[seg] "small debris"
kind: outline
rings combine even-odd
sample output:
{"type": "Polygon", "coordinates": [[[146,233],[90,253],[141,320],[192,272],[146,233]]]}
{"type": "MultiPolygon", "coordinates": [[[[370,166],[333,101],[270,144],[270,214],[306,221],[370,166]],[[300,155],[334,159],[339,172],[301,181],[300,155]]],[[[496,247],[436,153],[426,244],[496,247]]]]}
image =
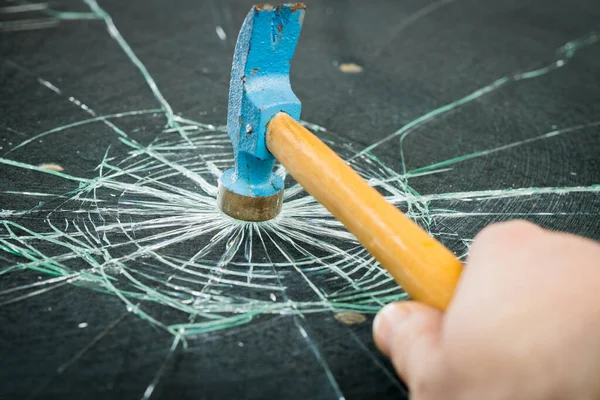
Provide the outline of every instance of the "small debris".
{"type": "Polygon", "coordinates": [[[81,322],[83,323],[79,323],[78,326],[80,328],[85,328],[89,325],[88,324],[87,322],[81,322]]]}
{"type": "Polygon", "coordinates": [[[363,71],[363,67],[354,63],[343,63],[339,65],[339,69],[342,73],[353,74],[360,73],[363,71]]]}
{"type": "Polygon", "coordinates": [[[43,164],[39,164],[38,167],[44,169],[56,172],[60,172],[64,170],[65,169],[61,166],[57,164],[53,163],[41,163],[43,164]]]}
{"type": "Polygon", "coordinates": [[[223,41],[226,40],[227,36],[225,32],[221,26],[216,26],[215,30],[217,35],[219,38],[219,39],[223,41]]]}
{"type": "Polygon", "coordinates": [[[272,293],[270,295],[270,299],[275,302],[277,300],[275,295],[272,293]]]}
{"type": "Polygon", "coordinates": [[[366,317],[362,314],[354,312],[340,312],[335,315],[335,318],[337,321],[346,325],[357,325],[365,322],[366,321],[366,317]]]}
{"type": "Polygon", "coordinates": [[[238,341],[238,346],[241,347],[245,346],[244,345],[244,343],[240,341],[239,343],[238,341]]]}

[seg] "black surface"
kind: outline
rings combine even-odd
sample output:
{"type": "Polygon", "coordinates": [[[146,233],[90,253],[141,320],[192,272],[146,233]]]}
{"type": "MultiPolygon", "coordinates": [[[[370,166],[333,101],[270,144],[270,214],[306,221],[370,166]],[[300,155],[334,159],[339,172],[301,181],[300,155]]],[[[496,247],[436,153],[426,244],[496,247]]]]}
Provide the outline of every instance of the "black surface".
{"type": "MultiPolygon", "coordinates": [[[[430,111],[456,100],[502,77],[543,66],[557,59],[557,48],[600,27],[600,7],[597,0],[537,0],[425,2],[424,1],[309,1],[304,28],[292,67],[292,84],[303,105],[303,119],[325,127],[360,150],[430,111]],[[361,74],[343,74],[335,65],[351,61],[365,68],[361,74]]],[[[338,397],[315,353],[299,336],[298,323],[307,329],[346,399],[403,398],[407,394],[388,363],[376,350],[370,335],[372,316],[362,325],[347,327],[336,321],[330,312],[303,316],[258,316],[249,324],[192,338],[187,349],[178,348],[160,379],[152,398],[247,398],[332,399],[338,397]]],[[[44,295],[0,307],[0,398],[141,398],[165,359],[173,337],[129,313],[117,298],[69,284],[44,295]],[[62,374],[56,369],[117,320],[118,324],[62,374]],[[90,328],[76,328],[85,319],[90,328]]],[[[39,132],[90,117],[66,99],[75,95],[100,114],[159,107],[143,79],[110,37],[102,21],[63,21],[52,29],[0,33],[0,145],[6,150],[39,132]],[[61,97],[39,84],[38,77],[58,85],[63,93],[61,97]]],[[[214,125],[225,124],[230,65],[236,34],[252,1],[106,1],[100,2],[153,77],[175,112],[214,125]],[[219,40],[215,26],[223,26],[228,40],[219,40]]],[[[580,49],[565,66],[538,78],[516,82],[434,120],[403,141],[408,170],[462,155],[538,136],[545,132],[600,120],[600,42],[580,49]]],[[[413,187],[422,194],[533,187],[587,187],[600,183],[600,143],[598,126],[453,165],[454,171],[418,180],[413,187]]],[[[486,223],[523,215],[546,226],[600,238],[598,192],[589,192],[502,202],[456,204],[467,212],[489,212],[494,215],[450,221],[463,238],[471,238],[486,223]]],[[[118,157],[119,139],[99,123],[87,135],[66,134],[45,139],[45,144],[23,148],[4,157],[36,165],[51,153],[53,162],[69,166],[69,174],[89,176],[111,145],[118,157]],[[69,151],[73,142],[78,142],[78,152],[69,151]]],[[[1,191],[48,191],[59,186],[61,193],[77,186],[51,177],[41,181],[37,173],[1,165],[0,186],[1,191]]],[[[396,171],[400,170],[399,140],[391,140],[374,152],[396,171]]],[[[19,210],[35,206],[39,199],[2,194],[0,209],[19,210]]],[[[0,291],[34,279],[24,272],[0,277],[0,291]]],[[[54,9],[87,11],[86,5],[73,1],[55,1],[54,9]]],[[[150,143],[155,135],[148,128],[133,135],[141,143],[150,143]]],[[[15,257],[2,253],[1,263],[15,263],[15,257]]]]}

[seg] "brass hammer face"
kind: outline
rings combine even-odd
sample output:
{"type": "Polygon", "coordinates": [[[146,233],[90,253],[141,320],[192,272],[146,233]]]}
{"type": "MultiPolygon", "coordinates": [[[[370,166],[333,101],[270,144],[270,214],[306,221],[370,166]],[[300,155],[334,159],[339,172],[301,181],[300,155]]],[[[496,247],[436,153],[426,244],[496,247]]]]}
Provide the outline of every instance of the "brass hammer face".
{"type": "Polygon", "coordinates": [[[270,220],[276,217],[281,212],[283,201],[283,189],[271,196],[258,196],[254,197],[239,195],[234,192],[230,191],[223,185],[219,185],[218,201],[218,205],[224,213],[234,218],[245,221],[254,222],[260,222],[270,220]]]}

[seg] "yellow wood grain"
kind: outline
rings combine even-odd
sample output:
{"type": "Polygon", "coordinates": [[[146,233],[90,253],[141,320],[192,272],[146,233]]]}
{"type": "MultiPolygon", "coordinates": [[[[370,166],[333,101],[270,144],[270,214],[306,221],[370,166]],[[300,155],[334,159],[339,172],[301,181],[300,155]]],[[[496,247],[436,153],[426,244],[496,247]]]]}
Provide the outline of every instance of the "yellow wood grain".
{"type": "Polygon", "coordinates": [[[446,309],[451,299],[462,270],[462,264],[454,254],[401,212],[366,182],[334,152],[314,135],[285,113],[279,113],[269,123],[267,135],[267,147],[296,180],[354,234],[360,242],[396,280],[412,298],[442,310],[446,309]]]}

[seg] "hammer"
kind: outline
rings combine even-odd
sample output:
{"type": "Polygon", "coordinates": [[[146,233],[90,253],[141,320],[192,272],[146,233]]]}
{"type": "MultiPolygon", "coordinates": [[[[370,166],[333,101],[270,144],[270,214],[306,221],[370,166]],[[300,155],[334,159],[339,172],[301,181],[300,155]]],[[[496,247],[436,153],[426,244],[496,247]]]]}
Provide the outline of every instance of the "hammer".
{"type": "Polygon", "coordinates": [[[235,49],[231,76],[228,108],[227,131],[234,148],[235,167],[223,173],[219,181],[218,204],[223,212],[234,218],[247,221],[265,221],[275,218],[282,209],[284,185],[282,178],[272,171],[276,158],[305,190],[313,196],[339,220],[392,276],[412,298],[442,310],[448,306],[462,271],[462,264],[453,253],[387,201],[332,150],[314,135],[297,122],[300,117],[301,103],[292,91],[289,78],[290,65],[300,33],[305,12],[305,4],[295,3],[274,7],[268,4],[254,5],[244,20],[235,49]]]}

